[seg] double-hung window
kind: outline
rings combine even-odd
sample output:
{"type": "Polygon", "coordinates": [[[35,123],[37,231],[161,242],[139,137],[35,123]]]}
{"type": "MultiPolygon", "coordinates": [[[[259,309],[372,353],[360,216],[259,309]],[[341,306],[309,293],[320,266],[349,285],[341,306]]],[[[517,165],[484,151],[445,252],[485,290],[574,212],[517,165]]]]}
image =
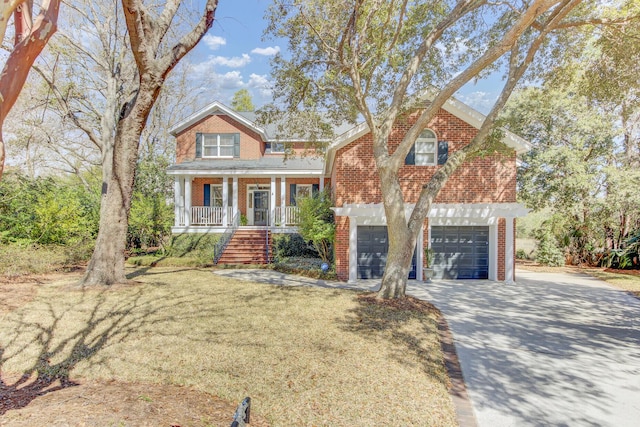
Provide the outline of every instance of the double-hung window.
{"type": "Polygon", "coordinates": [[[429,129],[426,129],[420,133],[415,143],[411,148],[405,159],[405,165],[411,165],[428,166],[443,165],[447,162],[448,156],[448,142],[445,140],[438,141],[435,132],[429,129]]]}
{"type": "Polygon", "coordinates": [[[234,156],[234,141],[235,139],[234,134],[202,134],[202,148],[203,158],[215,158],[226,157],[230,158],[234,156]]]}
{"type": "Polygon", "coordinates": [[[421,132],[415,143],[415,165],[429,166],[436,165],[438,148],[438,144],[436,136],[434,132],[428,129],[421,132]]]}

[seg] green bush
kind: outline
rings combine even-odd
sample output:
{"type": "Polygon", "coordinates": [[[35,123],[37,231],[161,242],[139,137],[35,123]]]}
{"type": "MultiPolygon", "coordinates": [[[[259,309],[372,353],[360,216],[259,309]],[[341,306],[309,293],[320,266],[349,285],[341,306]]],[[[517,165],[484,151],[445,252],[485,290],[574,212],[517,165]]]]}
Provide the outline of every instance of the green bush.
{"type": "Polygon", "coordinates": [[[87,175],[83,182],[89,186],[79,185],[77,177],[57,178],[47,177],[29,178],[18,173],[7,173],[0,182],[0,238],[4,243],[19,242],[26,242],[44,245],[50,244],[71,246],[82,245],[96,237],[98,228],[100,200],[97,181],[94,176],[87,175]]]}
{"type": "Polygon", "coordinates": [[[536,253],[536,260],[539,264],[551,266],[563,266],[565,263],[565,258],[563,252],[557,244],[550,230],[546,228],[543,228],[536,231],[536,239],[538,243],[538,247],[536,253]]]}
{"type": "Polygon", "coordinates": [[[325,262],[318,258],[298,257],[291,257],[279,261],[270,265],[270,268],[276,271],[288,274],[294,274],[314,278],[319,278],[327,280],[337,280],[337,276],[334,270],[330,270],[325,273],[321,269],[321,265],[325,262]]]}
{"type": "Polygon", "coordinates": [[[304,197],[296,201],[300,211],[300,222],[298,228],[300,234],[306,242],[312,243],[322,260],[328,263],[332,263],[333,253],[333,246],[335,235],[335,223],[333,211],[331,209],[331,201],[329,192],[326,188],[324,191],[316,193],[311,197],[304,197]]]}
{"type": "Polygon", "coordinates": [[[162,194],[155,194],[146,196],[140,192],[135,192],[132,199],[132,204],[129,217],[129,221],[127,237],[127,246],[129,250],[145,248],[155,248],[164,246],[165,238],[170,234],[171,226],[173,222],[173,208],[166,203],[166,197],[162,194]]]}
{"type": "Polygon", "coordinates": [[[272,241],[273,253],[276,260],[283,260],[292,257],[297,257],[318,258],[318,253],[312,245],[308,243],[298,234],[273,234],[272,241]]]}

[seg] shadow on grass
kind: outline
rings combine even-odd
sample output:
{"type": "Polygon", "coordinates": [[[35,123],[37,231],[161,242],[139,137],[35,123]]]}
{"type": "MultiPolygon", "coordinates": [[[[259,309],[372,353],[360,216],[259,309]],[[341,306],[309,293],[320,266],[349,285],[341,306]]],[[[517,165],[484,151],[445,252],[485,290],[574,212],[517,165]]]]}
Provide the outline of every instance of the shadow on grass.
{"type": "Polygon", "coordinates": [[[351,310],[351,315],[345,319],[343,329],[374,341],[385,340],[391,344],[392,350],[390,356],[400,363],[414,365],[419,362],[424,373],[445,385],[449,386],[449,379],[445,370],[438,335],[438,311],[431,304],[410,297],[399,300],[377,300],[374,294],[368,293],[357,296],[357,307],[351,310]]]}
{"type": "MultiPolygon", "coordinates": [[[[76,292],[80,294],[78,302],[45,301],[39,310],[42,314],[36,318],[27,310],[17,311],[11,320],[7,319],[2,322],[11,326],[11,332],[5,335],[5,342],[0,344],[0,417],[9,410],[24,408],[38,397],[80,384],[71,379],[71,372],[80,362],[90,361],[105,347],[125,340],[142,328],[172,319],[172,314],[182,306],[189,307],[197,300],[196,296],[171,298],[171,294],[150,298],[145,295],[144,287],[140,286],[132,292],[128,290],[118,294],[119,299],[111,297],[115,293],[110,289],[98,289],[89,287],[79,291],[62,291],[71,293],[76,292]],[[28,368],[22,370],[21,376],[12,382],[7,379],[16,377],[2,374],[6,364],[13,359],[23,359],[30,360],[28,368]]],[[[191,314],[185,309],[186,317],[191,314]]]]}

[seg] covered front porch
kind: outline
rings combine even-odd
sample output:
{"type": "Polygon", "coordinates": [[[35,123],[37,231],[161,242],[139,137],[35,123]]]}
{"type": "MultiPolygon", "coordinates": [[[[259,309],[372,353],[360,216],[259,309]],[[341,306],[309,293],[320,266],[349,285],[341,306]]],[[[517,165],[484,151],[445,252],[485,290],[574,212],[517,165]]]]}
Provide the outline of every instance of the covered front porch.
{"type": "Polygon", "coordinates": [[[297,198],[311,195],[316,191],[321,191],[324,187],[324,179],[321,175],[317,177],[282,175],[227,176],[174,174],[175,210],[175,219],[172,233],[223,232],[232,226],[245,227],[278,229],[284,232],[294,231],[299,222],[299,209],[295,204],[297,198]]]}

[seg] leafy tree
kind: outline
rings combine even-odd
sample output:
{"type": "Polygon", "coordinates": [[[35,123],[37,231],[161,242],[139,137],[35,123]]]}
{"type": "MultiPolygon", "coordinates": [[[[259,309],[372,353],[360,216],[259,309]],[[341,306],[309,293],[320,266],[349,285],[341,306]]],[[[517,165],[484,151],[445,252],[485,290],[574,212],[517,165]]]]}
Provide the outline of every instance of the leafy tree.
{"type": "MultiPolygon", "coordinates": [[[[103,185],[99,231],[95,250],[82,281],[82,285],[111,284],[126,281],[124,259],[128,228],[128,217],[131,206],[136,166],[138,159],[140,137],[145,127],[151,111],[170,72],[189,51],[194,48],[212,25],[218,0],[207,0],[198,22],[183,35],[175,39],[172,23],[181,5],[179,0],[168,1],[161,7],[146,7],[142,0],[122,0],[122,8],[128,32],[128,40],[135,63],[136,77],[132,84],[133,90],[117,108],[119,114],[113,126],[113,144],[107,147],[111,161],[103,161],[103,165],[113,169],[103,169],[103,185]]],[[[114,73],[119,69],[114,63],[114,73]]]]}
{"type": "Polygon", "coordinates": [[[172,193],[172,182],[166,173],[169,162],[166,157],[152,155],[140,160],[138,164],[129,221],[129,227],[127,239],[129,249],[136,249],[146,247],[164,247],[164,238],[170,234],[171,226],[173,222],[173,206],[167,202],[172,193]]]}
{"type": "Polygon", "coordinates": [[[333,245],[335,234],[335,225],[333,211],[330,209],[332,205],[331,198],[326,188],[325,191],[317,193],[310,197],[304,197],[296,200],[299,211],[300,218],[298,228],[300,234],[306,242],[311,243],[317,251],[320,257],[324,262],[331,263],[333,251],[333,245]]]}
{"type": "Polygon", "coordinates": [[[255,110],[255,107],[252,101],[251,95],[247,89],[241,89],[234,93],[231,103],[231,106],[234,110],[244,112],[251,112],[255,110]]]}
{"type": "Polygon", "coordinates": [[[379,298],[404,297],[414,247],[419,233],[433,201],[447,180],[464,161],[478,155],[494,153],[499,135],[497,119],[509,96],[541,49],[537,62],[546,66],[554,63],[563,46],[571,41],[574,28],[612,10],[593,2],[541,0],[504,3],[469,0],[455,2],[327,0],[295,1],[277,0],[269,11],[269,34],[289,39],[290,58],[275,57],[273,73],[276,104],[264,109],[265,120],[283,119],[292,126],[301,123],[290,134],[309,134],[314,122],[287,120],[299,113],[322,112],[336,124],[362,116],[371,133],[376,169],[380,179],[382,196],[389,234],[389,250],[379,298]],[[505,81],[502,91],[476,136],[466,147],[450,155],[447,161],[424,186],[409,219],[405,214],[405,199],[398,177],[399,170],[421,131],[427,126],[447,100],[466,83],[504,66],[505,81]],[[388,139],[396,119],[410,107],[422,106],[418,119],[395,150],[389,150],[388,139]],[[425,92],[429,95],[427,106],[423,101],[425,92]]]}
{"type": "Polygon", "coordinates": [[[17,99],[27,78],[29,71],[35,60],[42,51],[57,28],[57,19],[59,11],[60,0],[44,0],[41,5],[39,14],[33,20],[33,1],[9,0],[0,3],[0,40],[4,40],[10,16],[14,14],[14,45],[4,65],[0,78],[0,180],[3,173],[6,154],[4,141],[2,137],[2,127],[10,111],[17,99]]]}
{"type": "Polygon", "coordinates": [[[573,263],[596,263],[606,252],[619,252],[632,231],[640,228],[640,195],[631,183],[640,179],[640,137],[637,126],[640,115],[640,80],[634,70],[636,60],[640,60],[640,48],[634,36],[640,34],[637,19],[620,25],[603,27],[601,34],[586,34],[592,48],[566,57],[565,62],[543,74],[540,85],[522,90],[515,96],[504,117],[510,129],[534,143],[534,149],[524,157],[518,178],[520,196],[528,206],[537,210],[548,208],[555,219],[553,231],[556,240],[568,251],[573,263]]]}
{"type": "Polygon", "coordinates": [[[549,228],[545,227],[537,231],[536,236],[538,243],[538,247],[536,253],[536,260],[541,264],[551,266],[561,266],[565,264],[565,259],[562,251],[558,246],[555,240],[555,236],[550,232],[549,228]]]}
{"type": "Polygon", "coordinates": [[[87,190],[83,185],[79,185],[76,177],[67,178],[47,177],[30,178],[18,173],[8,173],[0,184],[0,240],[10,242],[22,242],[71,246],[86,244],[94,239],[98,230],[99,194],[97,181],[85,176],[87,182],[93,181],[91,189],[87,190]]]}

